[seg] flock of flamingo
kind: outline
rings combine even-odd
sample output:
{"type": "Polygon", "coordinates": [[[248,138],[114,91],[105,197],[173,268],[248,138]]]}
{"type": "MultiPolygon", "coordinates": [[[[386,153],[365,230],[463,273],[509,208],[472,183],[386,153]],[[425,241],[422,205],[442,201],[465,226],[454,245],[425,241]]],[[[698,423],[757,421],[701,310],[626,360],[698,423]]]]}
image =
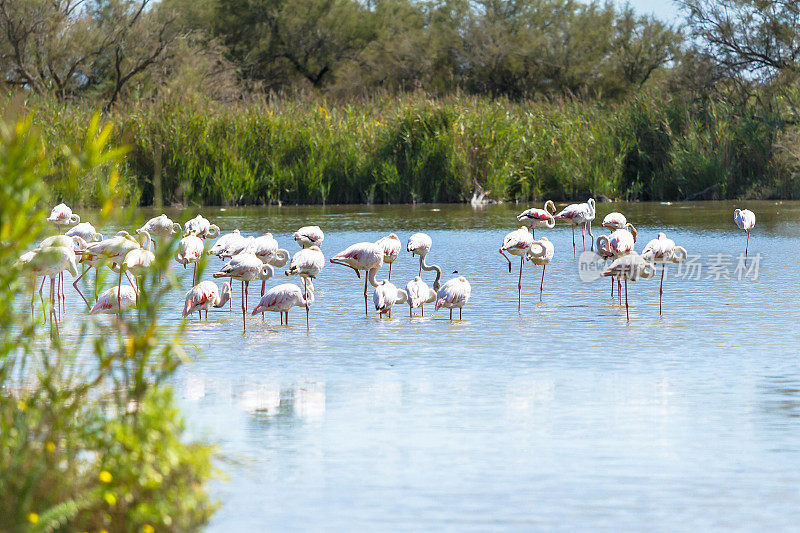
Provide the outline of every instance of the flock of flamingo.
{"type": "MultiPolygon", "coordinates": [[[[326,265],[322,249],[324,233],[318,226],[303,226],[292,235],[301,249],[291,257],[287,250],[280,248],[272,234],[244,237],[238,229],[221,236],[219,228],[200,215],[181,225],[162,215],[151,219],[135,232],[136,238],[124,230],[107,239],[63,203],[53,208],[47,220],[60,226],[72,226],[67,232],[44,239],[37,248],[21,255],[18,265],[32,281],[34,288],[38,277],[43,278],[38,290],[41,299],[45,280],[50,277],[51,320],[65,308],[64,270],[74,277],[73,286],[92,313],[116,314],[137,306],[139,293],[137,279],[154,264],[153,240],[170,238],[177,233],[183,233],[174,259],[185,268],[192,263],[194,270],[192,288],[186,293],[183,317],[197,312],[200,319],[211,307],[220,308],[232,301],[232,281],[241,281],[242,330],[246,331],[250,282],[261,280],[260,298],[250,315],[279,312],[281,325],[288,324],[288,314],[292,307],[305,307],[307,325],[310,307],[314,302],[314,281],[326,265]],[[117,283],[98,296],[93,306],[81,291],[78,282],[91,269],[106,266],[118,275],[117,283]],[[221,287],[211,280],[197,281],[197,263],[205,253],[227,261],[212,278],[229,278],[221,287]],[[274,276],[276,268],[283,268],[288,264],[286,276],[300,276],[302,284],[282,283],[266,290],[266,281],[274,276]],[[205,240],[215,238],[216,242],[206,251],[205,240]],[[84,265],[80,275],[77,265],[84,265]],[[129,283],[123,286],[123,275],[129,283]]],[[[531,208],[518,215],[517,220],[526,224],[507,234],[499,251],[508,262],[508,270],[512,272],[512,261],[506,254],[519,257],[518,312],[522,301],[522,272],[526,260],[541,267],[540,301],[543,293],[545,268],[554,258],[555,247],[546,236],[535,240],[535,229],[554,228],[558,219],[571,223],[573,232],[573,256],[577,256],[574,228],[581,226],[584,252],[588,232],[591,249],[610,264],[600,275],[611,278],[611,296],[616,282],[620,307],[624,282],[626,317],[630,320],[627,292],[627,280],[650,279],[656,274],[656,264],[662,265],[659,305],[660,315],[662,310],[664,272],[668,263],[680,263],[686,260],[687,252],[662,232],[646,244],[640,255],[634,249],[637,238],[636,228],[621,213],[611,212],[600,224],[611,232],[594,238],[590,227],[595,215],[595,199],[571,205],[558,212],[553,201],[547,201],[542,209],[531,208]]],[[[352,268],[359,278],[364,271],[364,296],[365,316],[369,314],[368,285],[374,287],[373,304],[380,317],[390,316],[395,304],[408,304],[410,317],[417,308],[424,317],[424,304],[433,303],[436,310],[449,309],[451,321],[454,308],[459,310],[459,320],[471,294],[471,285],[465,277],[457,276],[441,285],[442,269],[425,261],[432,246],[431,236],[416,232],[407,241],[406,250],[419,258],[419,274],[402,289],[391,282],[392,265],[401,252],[401,240],[393,232],[375,242],[357,242],[330,258],[330,263],[352,268]],[[422,279],[423,271],[436,273],[432,288],[422,279]],[[378,274],[385,263],[389,265],[387,279],[377,280],[378,274]]],[[[756,222],[753,211],[736,209],[733,220],[747,235],[746,255],[749,248],[749,235],[756,222]]],[[[34,312],[34,297],[30,309],[34,312]]]]}

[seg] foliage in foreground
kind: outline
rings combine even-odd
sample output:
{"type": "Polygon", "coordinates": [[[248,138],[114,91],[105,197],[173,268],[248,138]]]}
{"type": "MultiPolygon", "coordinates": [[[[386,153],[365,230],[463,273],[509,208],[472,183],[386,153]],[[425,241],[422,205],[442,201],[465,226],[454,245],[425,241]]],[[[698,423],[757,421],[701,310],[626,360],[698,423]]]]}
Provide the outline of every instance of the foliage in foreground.
{"type": "MultiPolygon", "coordinates": [[[[550,198],[558,200],[596,196],[648,200],[679,200],[689,198],[800,197],[796,182],[797,160],[790,145],[792,127],[766,112],[744,111],[711,99],[693,103],[644,95],[617,105],[573,100],[513,102],[509,100],[465,97],[434,99],[421,97],[379,98],[354,104],[331,104],[323,100],[260,100],[239,104],[222,104],[204,100],[171,99],[116,110],[112,118],[122,126],[121,139],[134,146],[122,171],[125,194],[130,202],[180,204],[367,203],[457,202],[468,200],[476,188],[491,191],[490,198],[508,201],[550,198]]],[[[38,106],[38,123],[52,144],[79,132],[88,119],[84,108],[46,101],[38,106]]],[[[74,188],[65,179],[64,160],[55,157],[49,183],[55,197],[85,204],[97,204],[98,181],[89,179],[74,188]]]]}
{"type": "MultiPolygon", "coordinates": [[[[70,330],[64,341],[55,329],[41,324],[46,310],[38,306],[33,317],[29,306],[33,285],[15,266],[18,256],[54,228],[44,226],[47,213],[40,208],[47,192],[41,178],[50,172],[51,150],[31,127],[32,118],[16,122],[0,122],[0,297],[4,313],[0,313],[0,530],[5,531],[154,531],[185,531],[195,529],[206,522],[214,510],[204,486],[212,474],[213,447],[197,442],[185,442],[183,422],[166,381],[183,359],[178,337],[167,338],[160,332],[156,310],[172,284],[171,280],[157,284],[149,276],[142,280],[139,309],[127,317],[102,320],[76,318],[77,324],[61,325],[70,330]]],[[[64,146],[60,156],[67,181],[79,182],[94,176],[94,198],[103,207],[97,225],[107,224],[114,210],[120,150],[108,148],[111,125],[99,129],[97,116],[91,120],[85,137],[71,147],[64,146]]],[[[163,268],[173,247],[164,245],[157,255],[158,264],[163,268]]]]}

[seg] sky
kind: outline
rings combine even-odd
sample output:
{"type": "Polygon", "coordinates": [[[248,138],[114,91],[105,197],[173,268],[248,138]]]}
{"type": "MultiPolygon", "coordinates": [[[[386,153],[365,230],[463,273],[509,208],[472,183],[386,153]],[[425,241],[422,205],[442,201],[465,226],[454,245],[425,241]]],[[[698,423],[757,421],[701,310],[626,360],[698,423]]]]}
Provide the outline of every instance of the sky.
{"type": "MultiPolygon", "coordinates": [[[[649,14],[653,15],[667,23],[677,23],[680,19],[678,7],[672,0],[629,0],[630,5],[638,12],[644,14],[649,14]]],[[[617,2],[621,5],[625,4],[624,0],[617,2]]]]}

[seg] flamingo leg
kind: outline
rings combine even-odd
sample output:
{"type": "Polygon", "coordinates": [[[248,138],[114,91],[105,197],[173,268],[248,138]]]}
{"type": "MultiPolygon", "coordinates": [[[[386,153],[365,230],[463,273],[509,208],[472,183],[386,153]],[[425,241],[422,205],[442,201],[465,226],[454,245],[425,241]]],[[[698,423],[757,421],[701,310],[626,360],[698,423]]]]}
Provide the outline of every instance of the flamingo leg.
{"type": "MultiPolygon", "coordinates": [[[[265,292],[265,286],[266,280],[262,280],[261,297],[263,297],[265,292]]],[[[265,321],[265,312],[262,312],[262,323],[266,322],[265,321]]]]}
{"type": "Polygon", "coordinates": [[[421,316],[424,317],[424,304],[420,306],[421,312],[421,316]]]}
{"type": "Polygon", "coordinates": [[[368,312],[367,297],[368,299],[367,292],[367,285],[368,279],[369,279],[367,275],[365,275],[364,293],[365,311],[365,317],[368,317],[368,312]]]}
{"type": "Polygon", "coordinates": [[[613,277],[611,277],[611,296],[613,299],[614,289],[615,281],[613,277]]]}
{"type": "Polygon", "coordinates": [[[246,310],[245,297],[245,283],[243,280],[241,283],[242,289],[241,308],[242,306],[243,328],[243,332],[246,332],[246,325],[245,314],[246,310]]]}
{"type": "Polygon", "coordinates": [[[450,319],[452,322],[452,308],[448,311],[450,311],[450,319]]]}
{"type": "Polygon", "coordinates": [[[394,263],[389,263],[389,267],[388,276],[389,281],[391,281],[392,264],[394,263]]]}
{"type": "Polygon", "coordinates": [[[231,296],[229,299],[229,312],[232,312],[233,291],[233,278],[231,277],[228,279],[230,280],[231,290],[231,296]]]}
{"type": "Polygon", "coordinates": [[[508,258],[505,254],[503,249],[501,248],[499,251],[500,254],[507,260],[508,264],[508,270],[510,274],[512,271],[512,264],[510,258],[508,258]]]}
{"type": "Polygon", "coordinates": [[[747,263],[746,264],[748,254],[749,246],[749,240],[750,232],[749,230],[746,232],[747,234],[746,251],[745,256],[745,267],[747,263]]]}
{"type": "Polygon", "coordinates": [[[460,307],[459,310],[459,321],[462,321],[463,320],[462,315],[462,309],[464,309],[460,307]]]}
{"type": "Polygon", "coordinates": [[[80,276],[74,280],[73,285],[73,286],[78,293],[84,301],[89,309],[92,306],[90,305],[85,297],[80,290],[78,286],[78,283],[82,277],[86,274],[91,267],[87,268],[84,268],[84,269],[80,276]]]}
{"type": "Polygon", "coordinates": [[[128,271],[125,271],[125,273],[126,277],[130,284],[130,285],[136,289],[135,301],[138,307],[138,283],[136,283],[134,279],[132,279],[128,271]]]}
{"type": "Polygon", "coordinates": [[[576,225],[572,224],[572,234],[573,246],[574,258],[576,257],[576,253],[575,234],[575,226],[576,225]]]}
{"type": "Polygon", "coordinates": [[[192,286],[196,285],[197,266],[197,265],[196,261],[194,264],[193,271],[193,279],[192,286]]]}
{"type": "Polygon", "coordinates": [[[666,266],[666,264],[662,264],[662,273],[660,282],[659,299],[659,314],[662,315],[662,309],[663,289],[663,285],[666,266]]]}
{"type": "Polygon", "coordinates": [[[543,265],[542,278],[541,277],[540,292],[540,303],[542,300],[543,288],[543,284],[545,273],[546,265],[543,265]]]}
{"type": "Polygon", "coordinates": [[[304,295],[304,299],[306,299],[306,304],[305,306],[306,310],[306,314],[307,330],[309,326],[309,307],[307,299],[308,294],[307,287],[307,278],[303,277],[304,295]]]}
{"type": "Polygon", "coordinates": [[[121,291],[121,286],[122,274],[124,266],[120,263],[120,270],[118,284],[118,291],[117,295],[118,299],[118,311],[121,315],[122,310],[121,307],[121,297],[120,293],[121,291]]]}
{"type": "Polygon", "coordinates": [[[518,314],[521,314],[521,288],[522,274],[524,262],[524,257],[523,255],[520,259],[520,268],[518,284],[518,314]]]}
{"type": "Polygon", "coordinates": [[[622,289],[621,283],[621,279],[619,278],[617,278],[617,289],[619,301],[619,305],[620,307],[622,305],[622,301],[621,297],[622,293],[621,289],[622,289]]]}
{"type": "Polygon", "coordinates": [[[585,246],[585,239],[586,225],[585,222],[582,226],[582,235],[583,247],[583,251],[586,251],[585,246]]]}
{"type": "Polygon", "coordinates": [[[628,322],[630,321],[629,312],[628,296],[627,291],[627,277],[625,280],[625,299],[626,313],[626,317],[628,322]]]}

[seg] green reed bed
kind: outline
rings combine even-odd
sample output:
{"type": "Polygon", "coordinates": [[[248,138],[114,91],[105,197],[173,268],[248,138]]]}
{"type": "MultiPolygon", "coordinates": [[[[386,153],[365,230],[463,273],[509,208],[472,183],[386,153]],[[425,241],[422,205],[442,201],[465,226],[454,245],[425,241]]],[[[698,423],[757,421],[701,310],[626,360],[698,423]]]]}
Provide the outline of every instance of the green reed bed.
{"type": "MultiPolygon", "coordinates": [[[[777,118],[734,109],[719,102],[688,103],[643,95],[618,104],[572,100],[511,102],[507,100],[465,96],[436,99],[413,96],[376,98],[348,104],[282,99],[224,103],[179,98],[118,108],[108,116],[121,126],[118,141],[133,146],[122,174],[129,201],[145,204],[379,203],[456,202],[469,200],[476,188],[484,188],[495,200],[570,199],[589,195],[648,200],[676,200],[688,198],[797,197],[800,193],[792,178],[796,161],[789,150],[780,151],[776,141],[785,127],[777,118]]],[[[69,140],[87,124],[91,110],[75,105],[28,101],[27,106],[37,108],[37,124],[50,142],[69,140]]],[[[48,179],[54,196],[81,204],[95,204],[97,185],[92,179],[69,184],[59,171],[65,163],[55,161],[56,172],[48,179]]]]}

